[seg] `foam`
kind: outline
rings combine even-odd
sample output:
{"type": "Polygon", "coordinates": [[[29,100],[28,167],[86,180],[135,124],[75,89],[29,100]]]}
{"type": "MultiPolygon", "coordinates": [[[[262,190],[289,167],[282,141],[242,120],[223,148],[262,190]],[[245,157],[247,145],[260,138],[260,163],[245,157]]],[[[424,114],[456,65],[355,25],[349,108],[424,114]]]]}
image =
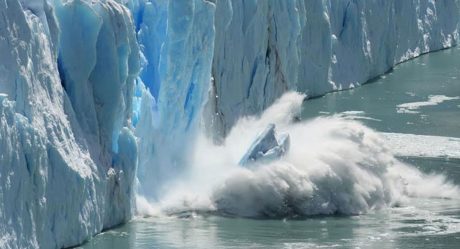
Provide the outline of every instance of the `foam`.
{"type": "Polygon", "coordinates": [[[398,156],[427,157],[431,157],[435,158],[439,157],[456,158],[460,158],[460,138],[450,137],[408,134],[396,133],[381,133],[380,136],[384,139],[387,146],[391,148],[394,154],[398,156]]]}
{"type": "Polygon", "coordinates": [[[460,96],[450,97],[443,95],[430,95],[427,101],[404,103],[397,106],[397,112],[399,113],[403,113],[416,114],[420,112],[418,110],[422,107],[431,106],[435,106],[442,103],[446,101],[456,100],[460,99],[460,96]]]}
{"type": "Polygon", "coordinates": [[[325,117],[299,122],[291,122],[299,113],[304,96],[293,92],[285,95],[260,116],[240,119],[230,133],[224,144],[219,146],[214,145],[202,136],[196,146],[196,153],[191,160],[188,174],[171,186],[166,198],[152,205],[169,214],[176,214],[189,211],[202,212],[216,212],[220,214],[248,217],[281,217],[340,214],[352,215],[397,205],[404,205],[410,197],[425,198],[460,198],[460,189],[450,183],[441,175],[425,175],[413,167],[397,160],[380,134],[353,120],[348,120],[337,116],[325,117]],[[259,131],[263,130],[268,123],[274,123],[280,132],[289,133],[292,139],[290,152],[282,158],[250,170],[237,165],[239,159],[259,131]]]}

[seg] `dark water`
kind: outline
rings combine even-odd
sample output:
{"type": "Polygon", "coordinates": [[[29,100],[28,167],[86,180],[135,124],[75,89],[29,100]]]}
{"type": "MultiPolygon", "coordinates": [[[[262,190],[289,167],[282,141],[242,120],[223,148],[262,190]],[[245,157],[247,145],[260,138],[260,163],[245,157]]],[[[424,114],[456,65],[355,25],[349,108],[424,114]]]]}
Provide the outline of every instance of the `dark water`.
{"type": "MultiPolygon", "coordinates": [[[[103,233],[97,236],[81,247],[86,249],[157,248],[406,248],[460,248],[460,204],[458,200],[435,199],[413,199],[408,206],[377,211],[364,215],[348,217],[317,217],[301,220],[258,220],[204,216],[184,219],[172,217],[137,219],[125,225],[103,233]]],[[[360,120],[368,126],[382,132],[455,137],[460,137],[460,99],[453,98],[460,95],[460,49],[452,49],[426,55],[398,66],[390,73],[366,85],[353,90],[333,93],[305,102],[303,116],[306,119],[324,115],[340,115],[360,120]],[[412,109],[397,108],[400,104],[422,102],[410,105],[412,109]],[[438,95],[430,102],[429,100],[432,95],[438,95]],[[436,98],[446,100],[439,103],[436,98]]],[[[426,158],[413,156],[400,158],[427,173],[445,174],[452,181],[460,186],[460,159],[455,158],[437,157],[426,158]]]]}

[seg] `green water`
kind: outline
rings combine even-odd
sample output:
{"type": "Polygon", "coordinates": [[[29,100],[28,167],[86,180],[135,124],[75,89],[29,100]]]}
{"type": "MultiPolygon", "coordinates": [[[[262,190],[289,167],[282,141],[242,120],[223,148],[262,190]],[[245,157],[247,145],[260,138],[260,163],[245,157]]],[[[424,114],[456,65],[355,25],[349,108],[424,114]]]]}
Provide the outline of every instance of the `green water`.
{"type": "MultiPolygon", "coordinates": [[[[208,216],[181,218],[174,217],[137,219],[123,226],[105,232],[97,236],[81,247],[86,249],[157,248],[352,248],[460,248],[460,204],[458,200],[435,199],[412,199],[409,206],[386,209],[363,215],[347,217],[314,217],[301,220],[257,220],[208,216]]],[[[382,132],[401,133],[455,137],[460,137],[460,99],[453,99],[439,103],[425,105],[430,95],[443,95],[449,97],[460,96],[460,49],[456,48],[426,55],[398,66],[390,73],[364,86],[352,90],[333,93],[304,103],[303,119],[326,115],[341,115],[360,120],[368,126],[382,132]],[[397,105],[413,102],[424,102],[421,107],[408,111],[398,111],[397,105]]],[[[441,173],[460,186],[460,159],[450,158],[432,158],[402,157],[401,159],[410,163],[427,173],[441,173]]]]}
{"type": "Polygon", "coordinates": [[[303,117],[306,118],[348,111],[365,111],[365,116],[373,119],[362,120],[366,125],[383,132],[409,133],[421,135],[434,135],[454,137],[460,137],[460,100],[446,101],[438,105],[421,107],[416,114],[398,113],[397,106],[405,103],[427,101],[430,95],[442,95],[450,97],[460,97],[460,48],[455,48],[425,55],[399,65],[391,72],[361,87],[346,91],[336,92],[305,102],[303,113],[303,117]]]}

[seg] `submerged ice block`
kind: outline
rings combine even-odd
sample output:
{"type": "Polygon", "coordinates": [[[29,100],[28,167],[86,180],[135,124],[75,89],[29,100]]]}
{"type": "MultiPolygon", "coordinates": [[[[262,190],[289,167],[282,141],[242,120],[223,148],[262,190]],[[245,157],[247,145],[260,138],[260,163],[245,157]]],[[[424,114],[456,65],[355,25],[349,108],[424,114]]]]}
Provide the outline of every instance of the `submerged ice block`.
{"type": "Polygon", "coordinates": [[[282,134],[278,139],[276,135],[275,128],[275,124],[269,124],[263,132],[259,134],[255,141],[251,145],[249,149],[242,158],[239,163],[242,167],[258,161],[270,161],[279,158],[285,154],[289,149],[290,139],[288,134],[282,134]]]}

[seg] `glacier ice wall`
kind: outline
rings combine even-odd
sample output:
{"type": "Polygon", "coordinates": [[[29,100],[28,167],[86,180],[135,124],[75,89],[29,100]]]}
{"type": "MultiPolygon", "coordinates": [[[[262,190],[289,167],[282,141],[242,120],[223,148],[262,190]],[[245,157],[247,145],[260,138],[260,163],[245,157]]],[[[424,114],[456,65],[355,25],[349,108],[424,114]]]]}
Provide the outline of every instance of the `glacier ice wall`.
{"type": "Polygon", "coordinates": [[[131,215],[132,189],[137,159],[137,143],[130,125],[134,80],[139,70],[139,59],[138,48],[129,11],[121,5],[113,1],[96,2],[74,1],[63,3],[56,1],[51,6],[45,1],[7,0],[0,3],[0,106],[0,248],[58,248],[76,245],[105,228],[111,227],[129,219],[131,215]]]}
{"type": "Polygon", "coordinates": [[[388,71],[396,64],[424,53],[450,47],[456,44],[459,38],[459,3],[455,0],[409,0],[405,1],[393,0],[386,1],[376,0],[296,0],[290,1],[222,0],[216,2],[216,30],[215,53],[212,70],[213,82],[209,109],[212,114],[208,125],[221,136],[225,136],[239,116],[259,113],[287,90],[294,90],[305,93],[310,97],[324,94],[331,91],[352,88],[388,71]]]}
{"type": "Polygon", "coordinates": [[[93,144],[102,145],[103,150],[113,149],[114,153],[118,151],[117,145],[118,135],[122,127],[128,125],[132,112],[132,99],[134,87],[134,82],[140,69],[139,50],[129,10],[112,1],[102,2],[95,4],[88,4],[77,0],[63,5],[56,4],[55,9],[61,27],[59,53],[59,67],[63,85],[74,107],[77,118],[84,132],[90,136],[93,144]]]}
{"type": "Polygon", "coordinates": [[[1,17],[0,24],[0,94],[1,98],[0,135],[0,199],[0,248],[59,248],[78,244],[101,230],[123,222],[131,217],[133,186],[138,163],[139,192],[153,199],[161,189],[160,183],[171,178],[183,167],[201,120],[201,111],[209,89],[214,40],[214,3],[202,0],[184,2],[172,1],[9,0],[0,2],[1,17]]]}
{"type": "Polygon", "coordinates": [[[144,61],[136,90],[135,100],[136,104],[135,111],[139,117],[136,121],[136,134],[139,138],[139,168],[138,172],[139,192],[150,199],[156,199],[159,193],[163,192],[163,183],[177,176],[184,168],[188,155],[193,153],[192,145],[201,121],[202,108],[206,99],[209,88],[214,47],[214,18],[215,6],[208,1],[199,0],[195,1],[132,1],[127,4],[132,10],[136,26],[140,46],[144,61]]]}

